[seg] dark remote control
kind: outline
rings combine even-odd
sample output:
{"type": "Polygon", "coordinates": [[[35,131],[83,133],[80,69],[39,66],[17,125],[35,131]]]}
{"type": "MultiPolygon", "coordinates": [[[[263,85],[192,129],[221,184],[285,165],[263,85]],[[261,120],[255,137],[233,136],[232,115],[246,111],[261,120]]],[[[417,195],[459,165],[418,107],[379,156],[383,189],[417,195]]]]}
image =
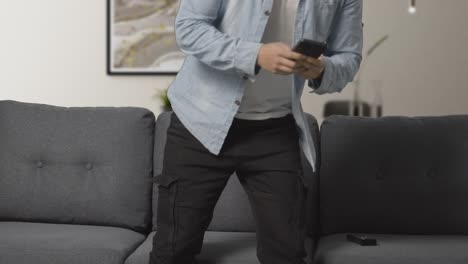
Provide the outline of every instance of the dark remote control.
{"type": "Polygon", "coordinates": [[[347,239],[348,241],[356,243],[362,246],[376,246],[377,244],[377,243],[376,239],[367,237],[362,235],[348,234],[347,235],[347,239]]]}

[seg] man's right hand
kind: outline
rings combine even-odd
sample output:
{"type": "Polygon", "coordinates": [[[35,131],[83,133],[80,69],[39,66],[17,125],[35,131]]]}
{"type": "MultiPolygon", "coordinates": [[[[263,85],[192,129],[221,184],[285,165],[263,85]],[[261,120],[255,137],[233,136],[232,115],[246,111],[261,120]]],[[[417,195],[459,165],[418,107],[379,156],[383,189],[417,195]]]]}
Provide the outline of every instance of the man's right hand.
{"type": "Polygon", "coordinates": [[[299,53],[295,52],[286,44],[282,42],[275,42],[273,43],[263,44],[260,49],[257,58],[257,63],[261,68],[266,70],[275,74],[286,75],[294,73],[299,65],[295,60],[301,60],[305,59],[305,56],[299,53]]]}

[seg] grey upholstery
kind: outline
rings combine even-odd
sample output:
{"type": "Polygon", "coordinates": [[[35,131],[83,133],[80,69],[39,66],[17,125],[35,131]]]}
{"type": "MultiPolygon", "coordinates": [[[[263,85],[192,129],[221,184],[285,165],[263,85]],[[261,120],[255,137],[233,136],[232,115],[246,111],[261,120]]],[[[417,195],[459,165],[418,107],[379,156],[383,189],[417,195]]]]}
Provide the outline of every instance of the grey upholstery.
{"type": "Polygon", "coordinates": [[[152,158],[154,131],[154,114],[148,109],[133,107],[65,107],[10,101],[0,101],[0,221],[31,221],[59,223],[104,225],[130,228],[139,231],[148,230],[151,222],[151,194],[152,158]]]}
{"type": "Polygon", "coordinates": [[[152,249],[153,243],[153,238],[156,232],[157,231],[152,231],[146,238],[144,242],[139,245],[139,247],[132,252],[132,254],[128,256],[124,263],[125,264],[148,264],[149,262],[149,255],[152,249]]]}
{"type": "Polygon", "coordinates": [[[374,237],[378,240],[378,246],[371,246],[365,247],[352,243],[346,241],[345,234],[336,234],[321,238],[315,258],[316,264],[464,264],[468,263],[468,236],[450,236],[410,235],[386,235],[364,234],[374,237]]]}
{"type": "Polygon", "coordinates": [[[217,203],[213,213],[213,218],[207,230],[214,231],[225,231],[248,232],[255,232],[256,229],[251,206],[250,205],[247,194],[240,183],[236,173],[233,173],[230,178],[217,203]]]}
{"type": "MultiPolygon", "coordinates": [[[[147,264],[157,226],[157,185],[151,180],[162,171],[166,134],[172,112],[161,112],[156,123],[153,113],[147,109],[135,107],[62,107],[0,100],[0,264],[80,264],[107,263],[147,264]]],[[[306,250],[316,264],[455,264],[468,263],[468,176],[468,116],[362,118],[358,117],[332,116],[323,122],[320,133],[315,117],[305,114],[319,153],[317,157],[318,170],[314,173],[301,152],[304,175],[309,184],[306,219],[309,234],[315,237],[306,241],[306,250]],[[345,240],[345,233],[362,233],[378,239],[377,247],[362,247],[345,240]]],[[[205,235],[201,254],[197,257],[201,264],[257,264],[255,224],[247,195],[234,172],[216,205],[212,220],[205,235]]]]}
{"type": "Polygon", "coordinates": [[[236,263],[249,264],[259,264],[256,254],[256,238],[255,233],[249,232],[223,232],[209,231],[205,233],[204,242],[201,254],[198,258],[202,264],[232,264],[236,263]]]}
{"type": "Polygon", "coordinates": [[[468,198],[468,116],[412,117],[357,118],[341,116],[332,116],[324,121],[321,127],[320,210],[322,232],[326,234],[346,232],[408,234],[447,234],[468,235],[468,212],[467,208],[468,198]]]}
{"type": "MultiPolygon", "coordinates": [[[[259,264],[256,255],[256,240],[255,233],[249,232],[230,232],[206,231],[204,238],[204,244],[201,253],[197,258],[200,264],[259,264]]],[[[152,242],[155,232],[152,232],[141,246],[130,256],[126,259],[125,264],[148,264],[149,258],[149,254],[152,248],[152,242]]]]}
{"type": "Polygon", "coordinates": [[[5,264],[108,264],[121,264],[126,258],[138,245],[144,241],[145,236],[129,229],[114,227],[83,225],[57,224],[43,223],[14,222],[0,222],[0,263],[5,264]]]}

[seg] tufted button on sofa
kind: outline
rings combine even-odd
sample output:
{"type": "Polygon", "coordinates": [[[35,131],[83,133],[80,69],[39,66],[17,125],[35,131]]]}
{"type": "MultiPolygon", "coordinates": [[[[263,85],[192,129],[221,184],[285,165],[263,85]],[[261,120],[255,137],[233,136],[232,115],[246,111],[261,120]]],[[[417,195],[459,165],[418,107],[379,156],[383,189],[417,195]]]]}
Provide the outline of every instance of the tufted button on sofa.
{"type": "Polygon", "coordinates": [[[319,176],[319,195],[316,203],[318,208],[313,215],[318,215],[320,224],[316,226],[314,263],[319,264],[459,264],[468,263],[468,115],[453,115],[452,116],[412,117],[397,116],[378,118],[331,116],[324,121],[320,127],[321,165],[319,176]],[[377,239],[377,246],[361,246],[346,240],[346,234],[358,234],[377,239]]]}
{"type": "MultiPolygon", "coordinates": [[[[148,264],[154,234],[158,232],[157,221],[157,207],[158,189],[154,180],[162,171],[166,134],[172,112],[163,112],[156,117],[149,109],[135,107],[64,107],[7,100],[0,102],[0,264],[60,264],[148,264]]],[[[333,116],[326,118],[320,127],[312,115],[304,113],[318,150],[317,160],[318,170],[314,173],[301,152],[301,159],[306,179],[310,179],[306,208],[307,237],[306,241],[307,263],[322,264],[464,264],[468,263],[468,164],[468,116],[460,115],[433,117],[394,117],[372,118],[333,116]],[[361,234],[378,239],[377,246],[365,247],[346,240],[346,235],[352,233],[361,234]]],[[[205,234],[203,247],[198,259],[199,264],[257,264],[255,224],[246,195],[234,172],[216,205],[212,220],[205,234]]]]}
{"type": "Polygon", "coordinates": [[[6,100],[0,102],[0,264],[40,264],[45,263],[90,264],[123,263],[146,238],[151,226],[152,169],[155,116],[150,110],[134,107],[63,107],[6,100]]]}

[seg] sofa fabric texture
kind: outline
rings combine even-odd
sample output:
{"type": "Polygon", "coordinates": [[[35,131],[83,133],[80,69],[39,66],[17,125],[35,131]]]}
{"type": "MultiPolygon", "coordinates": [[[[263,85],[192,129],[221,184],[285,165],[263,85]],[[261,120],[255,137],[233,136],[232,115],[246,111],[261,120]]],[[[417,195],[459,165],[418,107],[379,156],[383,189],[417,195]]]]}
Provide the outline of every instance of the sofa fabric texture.
{"type": "Polygon", "coordinates": [[[256,230],[255,222],[252,209],[249,202],[247,194],[240,182],[236,173],[234,172],[230,177],[215,207],[212,220],[207,230],[212,231],[217,231],[250,232],[255,232],[256,230]]]}
{"type": "Polygon", "coordinates": [[[322,237],[319,242],[319,246],[315,256],[315,264],[443,264],[463,264],[467,263],[468,257],[467,251],[468,247],[468,236],[442,235],[397,235],[375,234],[362,234],[371,237],[376,238],[378,242],[378,246],[361,246],[357,244],[346,241],[346,234],[335,234],[328,236],[322,237]]]}
{"type": "MultiPolygon", "coordinates": [[[[260,264],[256,256],[256,237],[255,233],[249,232],[233,232],[211,231],[206,231],[204,237],[204,243],[200,255],[196,256],[200,264],[260,264]]],[[[152,232],[147,238],[145,242],[130,256],[126,259],[125,264],[148,264],[150,252],[152,248],[152,242],[155,232],[152,232]]]]}
{"type": "Polygon", "coordinates": [[[421,117],[389,117],[377,118],[333,116],[323,121],[321,129],[320,208],[320,221],[323,234],[350,232],[406,234],[415,234],[468,235],[468,212],[467,208],[468,196],[468,161],[468,116],[451,116],[421,117]]]}
{"type": "MultiPolygon", "coordinates": [[[[160,113],[156,121],[154,115],[149,109],[134,107],[64,107],[8,100],[0,102],[0,264],[82,264],[147,264],[157,226],[158,186],[153,178],[162,172],[167,129],[170,124],[172,111],[160,113]]],[[[320,128],[312,115],[304,113],[318,151],[315,173],[301,152],[304,179],[308,181],[306,213],[308,235],[305,242],[308,264],[468,264],[468,176],[468,115],[413,117],[394,116],[378,118],[335,116],[326,118],[320,128]],[[364,247],[345,240],[348,233],[356,233],[377,239],[377,246],[364,247]]],[[[215,207],[212,220],[205,235],[202,250],[197,259],[205,264],[258,264],[255,220],[247,196],[235,173],[233,172],[215,207]]]]}
{"type": "Polygon", "coordinates": [[[128,229],[115,227],[100,226],[41,223],[15,222],[0,222],[0,263],[5,264],[93,264],[121,264],[145,239],[144,235],[128,229]]]}
{"type": "Polygon", "coordinates": [[[129,228],[141,232],[150,229],[151,219],[151,195],[152,159],[155,117],[153,113],[147,109],[135,107],[65,107],[10,101],[0,101],[0,221],[31,221],[70,224],[104,225],[129,228]]]}

